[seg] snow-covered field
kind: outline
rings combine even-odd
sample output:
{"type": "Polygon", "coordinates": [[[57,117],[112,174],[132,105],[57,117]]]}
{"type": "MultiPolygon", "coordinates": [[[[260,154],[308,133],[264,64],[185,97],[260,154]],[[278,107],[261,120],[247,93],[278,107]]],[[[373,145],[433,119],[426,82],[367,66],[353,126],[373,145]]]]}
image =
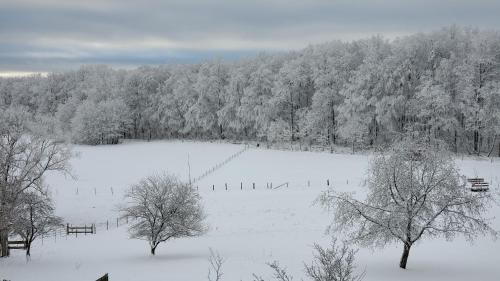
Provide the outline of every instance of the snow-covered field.
{"type": "MultiPolygon", "coordinates": [[[[0,279],[49,281],[66,280],[94,280],[105,273],[109,273],[111,280],[155,280],[188,281],[207,280],[209,248],[216,250],[225,258],[223,281],[252,280],[252,272],[271,280],[271,273],[266,263],[278,260],[298,280],[305,279],[303,262],[311,261],[313,243],[328,244],[329,238],[325,233],[330,215],[312,203],[321,191],[325,190],[327,179],[335,189],[363,192],[361,185],[368,163],[369,156],[305,152],[281,151],[251,148],[197,183],[208,215],[209,232],[203,237],[174,240],[161,245],[155,257],[150,256],[147,242],[128,239],[124,220],[116,227],[116,205],[122,202],[124,189],[141,178],[156,172],[168,171],[188,180],[188,152],[192,179],[242,149],[244,145],[172,141],[156,142],[134,142],[116,146],[74,147],[81,155],[71,161],[76,179],[53,174],[46,178],[55,199],[58,214],[71,224],[97,224],[97,235],[51,236],[35,242],[31,261],[26,262],[23,251],[13,251],[13,257],[0,260],[0,279]],[[277,189],[265,189],[269,182],[274,186],[289,183],[277,189]],[[106,231],[106,221],[110,223],[106,231]]],[[[481,281],[500,280],[500,242],[480,237],[473,245],[459,238],[451,242],[440,240],[425,240],[413,247],[409,259],[408,270],[399,269],[398,264],[402,246],[398,244],[382,249],[360,249],[357,262],[362,269],[366,269],[366,280],[428,280],[481,281]]],[[[483,177],[497,187],[499,183],[500,161],[457,159],[458,163],[465,175],[483,177]]],[[[496,218],[493,223],[496,229],[500,229],[500,219],[496,218]]],[[[494,206],[491,216],[498,214],[500,209],[494,206]]]]}

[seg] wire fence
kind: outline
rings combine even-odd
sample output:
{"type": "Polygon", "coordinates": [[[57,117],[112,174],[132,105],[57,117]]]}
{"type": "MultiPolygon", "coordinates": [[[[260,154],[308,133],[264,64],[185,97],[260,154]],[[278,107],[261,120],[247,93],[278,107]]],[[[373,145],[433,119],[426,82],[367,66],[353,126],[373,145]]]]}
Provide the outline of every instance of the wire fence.
{"type": "MultiPolygon", "coordinates": [[[[235,191],[244,191],[267,190],[271,191],[276,190],[282,190],[292,188],[317,188],[331,188],[355,186],[359,186],[362,182],[360,178],[356,177],[351,179],[347,178],[341,179],[338,178],[334,179],[314,180],[274,182],[271,181],[258,183],[254,182],[241,182],[234,184],[223,183],[208,185],[196,186],[196,189],[209,192],[222,191],[226,192],[235,191]]],[[[80,224],[76,225],[70,224],[71,227],[81,228],[92,227],[93,229],[92,233],[76,232],[68,232],[68,225],[64,225],[50,232],[40,236],[41,244],[48,240],[52,240],[55,242],[62,239],[67,239],[74,236],[75,238],[98,234],[107,231],[115,230],[121,227],[129,225],[133,218],[118,216],[97,222],[88,222],[85,224],[80,224]]],[[[500,188],[500,179],[496,176],[491,179],[491,184],[500,188]]],[[[110,192],[114,194],[113,188],[110,188],[110,192]]]]}
{"type": "MultiPolygon", "coordinates": [[[[206,190],[215,191],[222,190],[229,191],[240,190],[238,191],[253,190],[259,190],[266,189],[271,190],[287,188],[306,188],[323,187],[338,186],[342,185],[344,186],[349,185],[350,181],[352,183],[354,181],[347,179],[344,180],[340,179],[333,180],[329,179],[319,180],[310,181],[312,180],[296,181],[277,181],[255,182],[243,182],[243,181],[236,183],[225,183],[211,184],[195,185],[195,188],[199,191],[208,191],[206,190]]],[[[356,177],[355,182],[357,183],[360,179],[356,177]]]]}
{"type": "Polygon", "coordinates": [[[238,157],[250,148],[250,146],[249,145],[245,145],[245,147],[241,150],[235,153],[227,158],[223,161],[219,163],[207,170],[201,175],[193,179],[191,183],[193,184],[197,182],[211,174],[225,165],[234,159],[238,157]]]}
{"type": "Polygon", "coordinates": [[[114,230],[129,224],[129,217],[117,217],[112,219],[108,219],[105,221],[83,224],[73,224],[67,223],[58,227],[47,233],[45,233],[39,237],[40,242],[42,245],[47,241],[51,241],[56,242],[62,239],[68,240],[67,239],[72,237],[76,238],[80,238],[101,233],[101,232],[114,230]],[[73,231],[76,229],[80,229],[82,231],[73,231]],[[83,231],[83,229],[87,229],[89,231],[83,231]]]}

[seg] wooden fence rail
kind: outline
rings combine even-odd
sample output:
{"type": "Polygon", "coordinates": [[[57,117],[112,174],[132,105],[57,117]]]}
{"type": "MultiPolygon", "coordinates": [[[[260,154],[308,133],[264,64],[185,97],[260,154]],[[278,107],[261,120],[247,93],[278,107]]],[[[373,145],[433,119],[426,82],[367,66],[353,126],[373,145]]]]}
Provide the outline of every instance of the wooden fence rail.
{"type": "Polygon", "coordinates": [[[79,234],[94,234],[96,233],[96,229],[95,224],[91,224],[90,226],[84,225],[86,226],[72,226],[68,223],[66,226],[66,233],[67,235],[71,234],[75,234],[76,236],[79,234]]]}
{"type": "Polygon", "coordinates": [[[27,248],[27,242],[23,240],[21,241],[8,241],[8,249],[19,249],[26,250],[27,248]],[[10,246],[11,245],[13,246],[10,246]]]}

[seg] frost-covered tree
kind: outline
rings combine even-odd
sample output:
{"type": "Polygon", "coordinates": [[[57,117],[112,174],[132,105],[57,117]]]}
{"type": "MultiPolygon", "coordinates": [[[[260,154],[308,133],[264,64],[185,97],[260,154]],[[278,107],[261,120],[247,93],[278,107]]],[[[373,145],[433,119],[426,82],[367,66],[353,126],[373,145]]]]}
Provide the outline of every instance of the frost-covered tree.
{"type": "Polygon", "coordinates": [[[485,132],[488,115],[485,114],[486,105],[486,96],[488,92],[488,86],[491,82],[496,81],[500,78],[500,65],[498,51],[500,45],[497,38],[489,32],[479,33],[473,30],[469,36],[473,37],[470,49],[463,61],[458,67],[459,75],[459,80],[458,84],[459,92],[459,102],[461,113],[461,123],[464,129],[464,133],[463,138],[466,144],[466,149],[470,152],[478,155],[482,152],[486,137],[485,132]]]}
{"type": "Polygon", "coordinates": [[[366,142],[370,145],[374,145],[379,140],[383,124],[381,124],[380,113],[377,109],[381,107],[381,99],[387,94],[384,83],[386,79],[385,75],[388,71],[388,66],[386,62],[392,51],[387,41],[379,37],[375,37],[368,40],[362,41],[362,52],[365,57],[363,62],[353,74],[349,83],[343,89],[341,93],[344,99],[344,101],[339,108],[340,114],[339,128],[341,136],[354,145],[355,142],[366,142]],[[353,128],[357,132],[352,132],[353,128]]]}
{"type": "Polygon", "coordinates": [[[342,242],[340,246],[334,237],[330,245],[328,248],[321,247],[318,243],[314,245],[315,253],[314,258],[311,264],[306,264],[305,267],[307,275],[312,281],[358,281],[363,280],[366,272],[358,272],[356,268],[356,256],[357,250],[353,249],[346,242],[342,242]]]}
{"type": "MultiPolygon", "coordinates": [[[[337,41],[308,47],[302,50],[286,53],[260,54],[255,57],[237,61],[212,60],[197,64],[150,66],[129,70],[117,70],[101,65],[83,66],[78,70],[44,76],[33,76],[21,78],[0,78],[0,107],[23,106],[34,115],[58,118],[61,130],[69,135],[84,131],[84,136],[100,135],[103,126],[79,125],[86,115],[93,116],[78,108],[95,105],[87,111],[93,114],[103,103],[114,102],[123,103],[126,121],[131,123],[121,132],[121,137],[146,139],[159,138],[238,139],[281,142],[304,142],[308,144],[357,146],[369,148],[399,140],[407,133],[445,141],[457,153],[462,152],[479,155],[494,155],[499,145],[497,104],[500,94],[497,87],[500,82],[500,32],[489,31],[451,26],[433,32],[410,35],[389,41],[380,36],[348,42],[337,41]]],[[[105,142],[94,136],[95,143],[116,143],[116,139],[105,142]]],[[[83,138],[74,137],[73,142],[82,142],[83,138]]]]}
{"type": "Polygon", "coordinates": [[[120,96],[127,107],[131,120],[131,124],[128,135],[133,138],[138,138],[151,139],[158,128],[159,123],[154,119],[156,112],[154,108],[158,103],[159,98],[157,94],[161,84],[169,78],[170,74],[168,70],[162,67],[155,67],[145,66],[128,72],[123,80],[122,85],[123,90],[120,96]]]}
{"type": "MultiPolygon", "coordinates": [[[[359,281],[364,279],[365,272],[359,272],[356,268],[355,255],[356,257],[357,250],[353,249],[345,242],[340,245],[338,244],[336,239],[334,237],[329,247],[324,248],[317,244],[314,244],[315,253],[312,262],[308,263],[305,263],[305,271],[309,279],[313,281],[359,281]]],[[[292,281],[293,277],[289,275],[286,269],[280,266],[279,262],[275,261],[267,264],[273,271],[273,280],[280,281],[292,281]]],[[[266,281],[260,276],[253,273],[254,281],[266,281]]]]}
{"type": "Polygon", "coordinates": [[[428,139],[440,139],[444,138],[448,135],[452,135],[453,130],[456,125],[456,120],[453,115],[453,110],[451,98],[446,92],[441,85],[433,85],[429,82],[423,84],[420,90],[416,94],[414,99],[409,106],[410,107],[409,114],[417,118],[413,122],[414,130],[421,133],[421,136],[425,137],[428,139]]]}
{"type": "Polygon", "coordinates": [[[389,151],[380,154],[373,158],[366,183],[368,188],[368,194],[364,200],[355,199],[351,194],[328,191],[322,194],[319,199],[323,206],[334,208],[334,221],[331,229],[347,232],[353,241],[366,246],[384,246],[389,243],[398,242],[403,244],[403,252],[399,266],[406,269],[411,247],[423,238],[440,237],[451,239],[458,235],[462,235],[471,241],[480,234],[490,234],[496,237],[497,233],[490,225],[489,220],[485,216],[494,198],[490,192],[472,192],[467,188],[451,156],[439,144],[406,139],[393,145],[389,151]]]}
{"type": "Polygon", "coordinates": [[[121,100],[117,99],[115,100],[103,101],[96,104],[92,101],[88,101],[82,104],[77,110],[75,116],[72,120],[73,136],[74,142],[79,143],[95,145],[100,144],[116,144],[126,131],[130,123],[125,105],[121,100]]]}
{"type": "Polygon", "coordinates": [[[300,109],[304,108],[310,105],[313,92],[314,92],[312,76],[310,67],[303,58],[298,58],[287,63],[281,68],[276,80],[273,90],[273,96],[269,102],[270,109],[274,120],[283,121],[287,123],[291,142],[297,139],[299,130],[299,115],[300,109]]]}
{"type": "Polygon", "coordinates": [[[313,50],[311,61],[314,80],[315,93],[312,97],[311,105],[302,121],[301,129],[306,132],[302,134],[321,141],[322,143],[330,145],[336,144],[338,136],[338,107],[342,101],[342,97],[340,91],[345,85],[348,79],[348,75],[351,66],[349,62],[349,57],[345,55],[345,45],[339,42],[335,42],[331,44],[328,44],[316,51],[313,50]],[[324,48],[332,49],[325,52],[324,48]]]}
{"type": "Polygon", "coordinates": [[[269,124],[270,117],[272,116],[271,111],[273,110],[269,105],[269,101],[272,96],[272,92],[274,75],[271,69],[266,65],[260,65],[252,72],[250,74],[248,85],[244,90],[244,93],[241,102],[239,113],[244,123],[247,124],[257,137],[264,139],[267,137],[267,131],[269,124]]]}
{"type": "Polygon", "coordinates": [[[20,203],[17,207],[16,217],[13,226],[14,230],[13,232],[23,238],[27,246],[26,255],[30,257],[32,242],[36,240],[40,236],[49,234],[51,232],[56,230],[63,225],[62,219],[54,214],[55,210],[52,200],[48,194],[36,192],[27,192],[22,195],[20,203]]]}
{"type": "Polygon", "coordinates": [[[244,95],[244,90],[247,86],[248,82],[248,75],[243,67],[239,67],[230,72],[228,83],[226,88],[224,100],[225,100],[224,106],[217,112],[219,125],[220,124],[231,132],[233,136],[247,138],[249,133],[248,128],[249,123],[246,122],[245,114],[242,110],[242,99],[244,95]]]}
{"type": "Polygon", "coordinates": [[[496,155],[500,158],[500,82],[496,82],[494,83],[489,83],[487,86],[487,90],[485,90],[485,103],[486,105],[482,113],[483,117],[484,127],[485,127],[483,131],[485,135],[488,148],[488,156],[492,155],[496,145],[497,149],[496,155]]]}
{"type": "Polygon", "coordinates": [[[227,66],[218,61],[213,63],[206,63],[201,65],[198,73],[197,80],[194,85],[195,90],[198,92],[198,98],[196,102],[186,114],[187,126],[190,130],[195,130],[200,133],[211,136],[217,136],[220,138],[225,138],[224,133],[225,129],[222,123],[220,123],[217,114],[223,107],[225,103],[225,93],[228,81],[228,70],[227,66]]]}
{"type": "Polygon", "coordinates": [[[28,192],[40,193],[44,191],[43,178],[46,172],[51,171],[68,172],[69,167],[68,161],[72,155],[65,144],[52,136],[47,136],[47,129],[43,126],[34,122],[27,111],[22,108],[10,108],[6,110],[0,110],[0,156],[0,248],[2,257],[9,255],[7,243],[9,234],[12,232],[14,223],[18,214],[17,210],[22,202],[23,196],[28,192]]]}
{"type": "Polygon", "coordinates": [[[170,77],[160,86],[159,91],[160,99],[158,109],[158,113],[160,116],[160,123],[168,136],[180,136],[189,135],[190,131],[186,126],[186,115],[190,108],[196,103],[198,94],[194,88],[194,82],[195,76],[191,68],[184,68],[174,71],[170,77]]]}
{"type": "Polygon", "coordinates": [[[180,181],[174,176],[166,174],[161,174],[146,177],[136,184],[132,185],[126,193],[125,198],[126,204],[120,207],[123,217],[127,217],[132,219],[132,223],[129,228],[129,232],[132,238],[145,240],[149,242],[151,254],[155,255],[156,248],[159,244],[175,238],[199,236],[205,232],[207,228],[204,222],[205,215],[200,201],[200,197],[193,187],[180,181]]]}

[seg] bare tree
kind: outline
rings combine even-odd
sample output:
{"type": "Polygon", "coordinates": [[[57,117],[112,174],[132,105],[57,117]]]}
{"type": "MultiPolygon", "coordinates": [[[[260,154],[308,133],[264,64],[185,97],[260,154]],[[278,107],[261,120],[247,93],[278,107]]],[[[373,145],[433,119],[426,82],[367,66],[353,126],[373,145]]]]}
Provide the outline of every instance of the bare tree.
{"type": "Polygon", "coordinates": [[[72,155],[66,145],[52,136],[47,136],[47,128],[31,121],[30,114],[22,108],[13,108],[5,110],[0,110],[0,151],[0,241],[1,257],[9,256],[8,245],[8,237],[12,230],[12,226],[16,215],[14,211],[18,205],[23,194],[30,191],[39,192],[43,191],[43,175],[48,171],[55,171],[68,172],[69,167],[68,161],[72,155]]]}
{"type": "Polygon", "coordinates": [[[46,194],[38,194],[33,192],[29,192],[24,194],[19,205],[20,212],[18,214],[14,223],[14,232],[23,238],[26,242],[27,247],[26,256],[30,256],[32,242],[37,238],[56,230],[63,225],[62,219],[54,214],[54,207],[51,198],[46,194]]]}
{"type": "MultiPolygon", "coordinates": [[[[333,239],[329,248],[323,248],[319,245],[315,243],[314,247],[317,253],[310,265],[305,264],[306,275],[313,281],[360,281],[365,277],[365,272],[360,273],[356,273],[355,256],[358,251],[349,247],[347,243],[343,242],[341,246],[337,246],[336,239],[333,239]]],[[[285,268],[281,267],[277,261],[267,264],[273,271],[273,280],[280,281],[293,281],[293,276],[290,275],[285,268]]],[[[265,281],[265,279],[258,275],[253,274],[253,281],[265,281]]]]}
{"type": "Polygon", "coordinates": [[[412,244],[424,237],[443,237],[449,240],[460,234],[472,241],[478,235],[490,234],[495,237],[498,233],[491,227],[485,214],[494,201],[492,193],[473,193],[468,190],[451,156],[440,145],[407,139],[393,145],[387,153],[381,153],[372,160],[367,181],[368,193],[364,201],[356,200],[351,194],[326,191],[320,196],[319,201],[325,207],[334,209],[334,221],[330,229],[347,231],[355,242],[367,246],[383,246],[392,242],[402,242],[404,247],[399,266],[405,269],[412,244]]]}
{"type": "Polygon", "coordinates": [[[222,270],[222,266],[224,262],[224,258],[216,251],[215,251],[210,248],[210,254],[209,259],[210,267],[208,273],[208,280],[211,281],[220,281],[222,278],[223,274],[222,270]]]}
{"type": "Polygon", "coordinates": [[[313,262],[309,265],[305,265],[307,275],[314,281],[359,281],[363,279],[365,274],[364,272],[357,274],[356,269],[355,258],[357,251],[349,247],[347,243],[343,242],[341,246],[337,246],[337,240],[333,239],[329,248],[323,248],[317,244],[313,245],[316,252],[313,262]]]}
{"type": "Polygon", "coordinates": [[[133,224],[128,228],[131,238],[147,240],[149,243],[152,255],[154,255],[156,249],[159,244],[173,238],[198,236],[204,233],[207,228],[203,222],[205,217],[198,193],[189,185],[181,182],[173,175],[164,174],[162,175],[153,175],[145,178],[130,188],[125,195],[125,199],[128,201],[125,206],[121,207],[123,217],[128,217],[133,219],[133,224]]]}
{"type": "MultiPolygon", "coordinates": [[[[274,280],[279,281],[293,281],[293,277],[287,272],[287,270],[279,265],[278,261],[275,261],[271,263],[268,263],[268,265],[273,271],[273,276],[274,280]]],[[[261,276],[254,274],[253,275],[254,281],[266,281],[261,276]]]]}

